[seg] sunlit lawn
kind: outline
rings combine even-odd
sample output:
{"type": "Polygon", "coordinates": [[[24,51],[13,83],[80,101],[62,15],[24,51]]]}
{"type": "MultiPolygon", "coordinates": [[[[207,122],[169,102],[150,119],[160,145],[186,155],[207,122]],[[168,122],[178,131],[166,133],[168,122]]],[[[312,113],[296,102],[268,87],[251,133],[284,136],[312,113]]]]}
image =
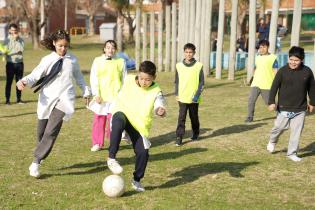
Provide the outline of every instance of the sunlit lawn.
{"type": "MultiPolygon", "coordinates": [[[[170,72],[159,73],[157,78],[166,96],[168,113],[165,119],[156,118],[151,133],[153,146],[150,150],[150,159],[145,176],[142,182],[146,189],[145,193],[135,193],[130,184],[134,167],[134,154],[130,145],[122,144],[117,158],[124,168],[123,177],[126,183],[126,192],[121,198],[110,199],[102,192],[101,185],[104,178],[111,174],[105,164],[108,142],[106,142],[106,149],[96,153],[90,153],[92,113],[86,109],[81,98],[77,98],[76,112],[72,119],[64,125],[51,154],[41,166],[42,179],[34,179],[28,175],[28,167],[32,160],[32,153],[36,140],[36,112],[37,94],[33,94],[28,88],[23,94],[23,99],[28,102],[24,105],[14,104],[8,106],[4,104],[4,63],[0,68],[0,126],[0,209],[315,209],[315,146],[314,115],[307,116],[300,144],[300,154],[304,159],[299,163],[292,162],[285,157],[289,132],[285,132],[276,148],[276,154],[267,154],[265,147],[268,140],[269,132],[272,127],[275,113],[268,112],[261,98],[257,101],[255,120],[252,124],[244,124],[249,87],[245,87],[243,81],[244,71],[237,72],[235,81],[228,81],[224,70],[223,80],[215,80],[212,76],[206,79],[206,85],[203,95],[203,102],[200,106],[201,138],[197,143],[189,140],[191,132],[189,120],[187,120],[187,134],[182,147],[175,147],[174,143],[178,109],[173,92],[174,73],[170,72]]],[[[78,56],[87,82],[89,75],[89,69],[94,57],[101,52],[102,44],[90,44],[74,40],[72,52],[78,56]]],[[[25,54],[26,72],[30,72],[44,54],[49,52],[41,50],[35,51],[28,49],[25,54]]],[[[12,89],[13,102],[16,94],[12,89]]]]}

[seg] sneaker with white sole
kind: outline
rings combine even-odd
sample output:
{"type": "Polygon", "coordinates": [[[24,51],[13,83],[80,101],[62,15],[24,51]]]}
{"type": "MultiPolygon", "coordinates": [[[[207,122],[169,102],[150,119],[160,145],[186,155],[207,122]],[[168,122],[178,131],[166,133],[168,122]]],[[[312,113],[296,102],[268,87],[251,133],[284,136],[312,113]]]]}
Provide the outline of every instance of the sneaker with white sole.
{"type": "Polygon", "coordinates": [[[93,146],[91,149],[92,152],[100,151],[101,149],[100,145],[96,144],[94,145],[93,146]]]}
{"type": "Polygon", "coordinates": [[[298,162],[302,160],[303,159],[299,157],[295,154],[293,154],[286,157],[288,157],[288,158],[295,162],[298,162]]]}
{"type": "Polygon", "coordinates": [[[268,152],[273,153],[275,150],[275,143],[273,143],[269,142],[267,146],[267,151],[270,151],[268,152]]]}
{"type": "Polygon", "coordinates": [[[118,162],[119,161],[117,161],[114,159],[108,158],[107,163],[108,167],[111,171],[112,173],[117,175],[121,173],[122,173],[123,169],[118,162]]]}
{"type": "Polygon", "coordinates": [[[134,189],[138,192],[144,192],[145,190],[145,189],[141,184],[141,183],[134,180],[132,180],[132,185],[133,189],[134,189]]]}
{"type": "Polygon", "coordinates": [[[32,176],[36,178],[37,178],[41,175],[40,174],[39,170],[40,164],[32,162],[32,163],[29,167],[29,172],[30,176],[32,176]]]}

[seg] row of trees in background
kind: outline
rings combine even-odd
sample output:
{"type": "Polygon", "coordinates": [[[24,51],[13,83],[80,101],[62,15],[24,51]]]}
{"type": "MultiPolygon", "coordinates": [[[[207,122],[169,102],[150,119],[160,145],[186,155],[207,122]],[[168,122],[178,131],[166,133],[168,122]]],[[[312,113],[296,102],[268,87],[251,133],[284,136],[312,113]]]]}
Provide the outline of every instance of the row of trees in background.
{"type": "MultiPolygon", "coordinates": [[[[88,15],[89,25],[89,35],[94,35],[95,33],[94,18],[95,20],[96,15],[100,10],[104,6],[108,5],[110,9],[106,10],[106,11],[110,13],[117,18],[118,29],[123,29],[123,23],[125,19],[129,26],[129,41],[133,41],[133,36],[132,36],[134,29],[132,25],[134,18],[131,13],[132,10],[130,5],[129,0],[106,0],[108,1],[100,0],[17,0],[6,0],[6,6],[8,17],[3,21],[9,22],[13,22],[17,23],[24,20],[27,24],[32,41],[33,47],[36,50],[39,46],[39,40],[44,37],[45,30],[41,30],[47,25],[47,18],[45,18],[53,8],[64,9],[65,11],[65,22],[59,24],[67,30],[67,9],[68,5],[72,5],[72,8],[76,8],[76,6],[73,7],[73,5],[78,5],[86,11],[88,15]]],[[[122,32],[120,33],[118,30],[118,34],[121,34],[119,41],[119,47],[122,47],[122,32]]],[[[137,1],[140,3],[141,1],[137,1]]]]}

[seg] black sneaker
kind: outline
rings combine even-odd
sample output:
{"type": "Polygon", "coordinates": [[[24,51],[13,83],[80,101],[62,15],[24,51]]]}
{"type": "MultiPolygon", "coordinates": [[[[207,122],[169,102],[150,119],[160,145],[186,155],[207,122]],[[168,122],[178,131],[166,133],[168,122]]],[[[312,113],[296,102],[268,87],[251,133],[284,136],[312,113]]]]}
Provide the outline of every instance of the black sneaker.
{"type": "Polygon", "coordinates": [[[175,145],[177,146],[181,146],[182,144],[182,137],[177,137],[176,140],[175,145]]]}
{"type": "Polygon", "coordinates": [[[4,104],[9,105],[11,104],[10,101],[5,101],[7,102],[4,104]]]}
{"type": "Polygon", "coordinates": [[[248,123],[253,122],[253,117],[247,117],[245,121],[243,122],[248,123]]]}
{"type": "Polygon", "coordinates": [[[197,141],[199,137],[199,134],[193,134],[191,138],[192,141],[197,141]]]}

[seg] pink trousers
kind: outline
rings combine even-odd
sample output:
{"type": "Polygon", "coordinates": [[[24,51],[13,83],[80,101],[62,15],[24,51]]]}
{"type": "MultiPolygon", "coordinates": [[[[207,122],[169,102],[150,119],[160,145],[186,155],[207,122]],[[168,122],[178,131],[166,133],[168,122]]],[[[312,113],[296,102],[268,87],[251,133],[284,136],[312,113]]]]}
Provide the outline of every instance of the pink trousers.
{"type": "Polygon", "coordinates": [[[104,145],[104,137],[106,137],[109,141],[110,135],[110,126],[111,114],[104,115],[100,115],[94,114],[93,124],[92,131],[92,144],[95,145],[97,144],[101,146],[102,148],[104,145]]]}

